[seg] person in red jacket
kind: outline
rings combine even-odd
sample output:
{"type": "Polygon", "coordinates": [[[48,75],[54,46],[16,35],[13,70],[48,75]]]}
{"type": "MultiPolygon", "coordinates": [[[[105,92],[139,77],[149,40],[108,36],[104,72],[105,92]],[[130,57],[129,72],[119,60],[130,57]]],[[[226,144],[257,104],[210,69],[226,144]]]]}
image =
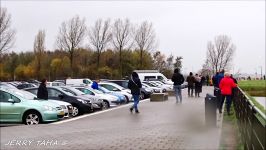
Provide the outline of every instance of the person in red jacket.
{"type": "Polygon", "coordinates": [[[225,73],[224,75],[224,79],[223,77],[219,85],[219,89],[220,87],[222,97],[221,102],[219,108],[219,112],[222,113],[222,109],[225,98],[226,98],[226,107],[228,115],[230,115],[230,108],[232,100],[231,99],[232,93],[232,89],[237,86],[234,82],[232,78],[231,78],[229,73],[225,73]]]}

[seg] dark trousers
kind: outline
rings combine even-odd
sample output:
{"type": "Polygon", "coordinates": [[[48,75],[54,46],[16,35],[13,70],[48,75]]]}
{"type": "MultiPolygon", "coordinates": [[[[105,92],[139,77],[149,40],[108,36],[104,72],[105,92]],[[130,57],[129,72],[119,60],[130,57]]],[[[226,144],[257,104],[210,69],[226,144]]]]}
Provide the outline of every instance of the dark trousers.
{"type": "Polygon", "coordinates": [[[188,85],[188,96],[193,96],[193,89],[194,89],[193,85],[191,86],[192,85],[188,85]]]}
{"type": "Polygon", "coordinates": [[[227,113],[230,113],[230,109],[232,101],[231,97],[232,99],[232,95],[222,95],[221,97],[221,101],[219,109],[220,113],[222,110],[223,104],[226,97],[226,107],[227,113]]]}

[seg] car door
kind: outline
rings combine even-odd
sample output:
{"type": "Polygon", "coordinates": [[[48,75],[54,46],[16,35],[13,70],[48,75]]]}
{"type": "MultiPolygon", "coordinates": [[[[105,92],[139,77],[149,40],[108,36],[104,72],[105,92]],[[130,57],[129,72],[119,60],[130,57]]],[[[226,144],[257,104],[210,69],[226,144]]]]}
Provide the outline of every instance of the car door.
{"type": "Polygon", "coordinates": [[[50,99],[59,100],[63,100],[58,96],[63,95],[65,95],[63,93],[58,90],[51,88],[47,88],[48,94],[48,98],[50,99]]]}
{"type": "Polygon", "coordinates": [[[21,104],[21,100],[14,96],[9,93],[2,91],[0,91],[0,122],[20,122],[21,120],[21,115],[24,108],[21,104]],[[13,102],[9,101],[12,100],[13,100],[13,102]]]}

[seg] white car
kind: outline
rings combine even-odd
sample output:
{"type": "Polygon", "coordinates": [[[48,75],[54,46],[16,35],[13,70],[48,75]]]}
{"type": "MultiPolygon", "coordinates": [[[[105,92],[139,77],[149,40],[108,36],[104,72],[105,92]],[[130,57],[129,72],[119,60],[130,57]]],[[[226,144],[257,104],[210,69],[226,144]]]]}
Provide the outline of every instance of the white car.
{"type": "Polygon", "coordinates": [[[153,90],[153,93],[163,93],[163,89],[155,86],[153,86],[150,84],[149,84],[142,82],[142,87],[147,88],[149,88],[153,90]]]}
{"type": "Polygon", "coordinates": [[[124,95],[126,97],[127,101],[127,102],[132,101],[133,101],[133,97],[130,90],[129,89],[125,89],[125,88],[117,84],[109,82],[102,82],[98,83],[99,85],[111,91],[117,92],[124,95]]]}
{"type": "Polygon", "coordinates": [[[60,87],[63,91],[68,92],[74,95],[83,99],[89,99],[91,101],[92,105],[93,108],[96,109],[100,109],[104,108],[103,99],[102,100],[99,96],[84,94],[85,93],[79,90],[74,87],[65,86],[61,86],[63,87],[60,87]]]}
{"type": "Polygon", "coordinates": [[[47,82],[47,86],[65,86],[65,84],[61,82],[47,82]]]}
{"type": "Polygon", "coordinates": [[[117,97],[109,94],[105,94],[101,91],[93,89],[89,87],[74,87],[77,89],[81,91],[86,94],[97,96],[102,99],[103,99],[103,106],[104,108],[108,108],[111,107],[116,106],[120,103],[120,99],[117,97]]]}
{"type": "Polygon", "coordinates": [[[165,84],[160,81],[149,81],[149,82],[157,84],[158,86],[166,90],[167,91],[173,90],[173,85],[165,84]]]}

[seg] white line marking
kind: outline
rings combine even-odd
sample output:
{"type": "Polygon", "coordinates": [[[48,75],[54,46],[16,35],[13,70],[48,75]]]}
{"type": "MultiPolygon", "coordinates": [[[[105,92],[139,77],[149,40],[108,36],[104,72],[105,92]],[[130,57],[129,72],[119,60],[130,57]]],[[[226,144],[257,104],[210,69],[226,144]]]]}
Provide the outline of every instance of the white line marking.
{"type": "MultiPolygon", "coordinates": [[[[128,106],[133,104],[134,103],[130,103],[122,106],[119,106],[105,110],[97,112],[96,112],[89,114],[84,115],[69,119],[65,120],[52,123],[49,124],[60,124],[73,121],[87,117],[96,115],[104,113],[118,109],[126,107],[128,107],[128,106]]],[[[141,100],[140,103],[145,102],[151,99],[143,99],[145,100],[141,100]]]]}

